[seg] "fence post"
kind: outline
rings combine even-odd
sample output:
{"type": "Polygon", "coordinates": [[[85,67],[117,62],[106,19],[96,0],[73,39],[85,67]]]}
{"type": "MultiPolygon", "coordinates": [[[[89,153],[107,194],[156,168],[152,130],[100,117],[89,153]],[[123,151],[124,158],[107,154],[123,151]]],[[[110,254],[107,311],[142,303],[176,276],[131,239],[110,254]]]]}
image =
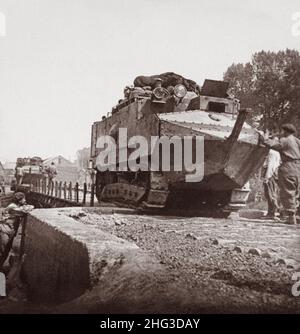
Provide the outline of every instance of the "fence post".
{"type": "Polygon", "coordinates": [[[94,206],[94,194],[95,186],[93,183],[91,186],[91,193],[90,206],[94,206]]]}
{"type": "Polygon", "coordinates": [[[64,181],[63,188],[64,199],[67,199],[67,183],[65,182],[64,181]]]}
{"type": "Polygon", "coordinates": [[[61,192],[61,186],[62,182],[60,181],[58,182],[57,191],[57,197],[60,198],[61,192]]]}
{"type": "Polygon", "coordinates": [[[51,192],[51,196],[53,196],[54,188],[54,181],[52,180],[50,180],[51,192]]]}
{"type": "Polygon", "coordinates": [[[87,185],[88,184],[84,183],[83,188],[83,200],[82,202],[85,206],[86,203],[86,199],[87,189],[87,185]]]}
{"type": "Polygon", "coordinates": [[[72,200],[72,182],[70,182],[69,185],[69,200],[72,200]]]}
{"type": "Polygon", "coordinates": [[[55,197],[59,196],[58,195],[58,183],[56,180],[54,186],[55,184],[55,197]]]}
{"type": "Polygon", "coordinates": [[[79,201],[79,186],[78,182],[76,182],[75,187],[75,199],[78,204],[79,201]]]}
{"type": "Polygon", "coordinates": [[[62,190],[62,181],[59,182],[58,193],[58,197],[61,198],[62,190]]]}

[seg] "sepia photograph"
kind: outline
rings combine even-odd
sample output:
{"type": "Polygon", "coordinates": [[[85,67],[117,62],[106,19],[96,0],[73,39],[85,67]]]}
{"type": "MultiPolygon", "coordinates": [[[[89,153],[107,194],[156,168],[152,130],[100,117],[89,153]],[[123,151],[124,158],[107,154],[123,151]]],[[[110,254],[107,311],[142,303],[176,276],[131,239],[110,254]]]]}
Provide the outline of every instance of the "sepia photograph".
{"type": "Polygon", "coordinates": [[[0,323],[5,315],[52,314],[73,314],[97,315],[97,329],[121,329],[132,332],[138,329],[201,329],[201,317],[212,315],[300,314],[300,0],[222,0],[0,0],[0,323]]]}

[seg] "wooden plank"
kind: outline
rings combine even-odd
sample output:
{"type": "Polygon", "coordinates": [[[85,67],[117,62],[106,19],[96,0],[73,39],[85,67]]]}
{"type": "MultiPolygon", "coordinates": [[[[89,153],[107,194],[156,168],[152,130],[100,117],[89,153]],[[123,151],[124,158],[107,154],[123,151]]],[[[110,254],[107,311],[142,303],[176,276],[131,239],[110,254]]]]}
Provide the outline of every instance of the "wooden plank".
{"type": "Polygon", "coordinates": [[[62,181],[60,181],[58,187],[58,197],[61,198],[62,194],[62,181]]]}
{"type": "Polygon", "coordinates": [[[50,185],[51,191],[50,192],[51,196],[53,196],[54,190],[54,184],[53,180],[50,181],[50,185]]]}
{"type": "Polygon", "coordinates": [[[58,183],[59,182],[55,181],[54,186],[54,191],[55,197],[58,197],[58,183]]]}
{"type": "Polygon", "coordinates": [[[68,199],[71,200],[72,200],[72,182],[70,182],[69,185],[68,190],[69,194],[68,199]]]}
{"type": "Polygon", "coordinates": [[[79,186],[78,182],[76,182],[75,187],[74,191],[75,189],[75,200],[78,204],[79,200],[79,186]]]}
{"type": "Polygon", "coordinates": [[[93,183],[91,186],[91,194],[90,205],[91,207],[94,206],[94,196],[95,186],[93,183]]]}
{"type": "Polygon", "coordinates": [[[67,198],[67,184],[68,183],[64,182],[63,187],[63,196],[66,201],[67,198]]]}
{"type": "Polygon", "coordinates": [[[87,189],[87,185],[88,184],[84,183],[83,188],[83,200],[82,202],[85,206],[86,203],[86,199],[87,189]]]}

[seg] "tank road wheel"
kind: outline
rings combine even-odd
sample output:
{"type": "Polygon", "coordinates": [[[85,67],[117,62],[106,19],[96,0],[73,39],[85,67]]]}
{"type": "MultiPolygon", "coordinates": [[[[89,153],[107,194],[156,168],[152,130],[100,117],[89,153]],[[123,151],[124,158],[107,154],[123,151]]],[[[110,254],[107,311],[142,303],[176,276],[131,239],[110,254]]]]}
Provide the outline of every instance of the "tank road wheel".
{"type": "Polygon", "coordinates": [[[165,208],[169,193],[168,188],[168,183],[164,174],[165,173],[159,172],[151,172],[148,174],[149,180],[149,185],[147,197],[145,201],[143,202],[143,206],[144,208],[153,209],[160,209],[165,208]]]}
{"type": "Polygon", "coordinates": [[[224,211],[223,209],[219,210],[217,208],[212,216],[214,218],[223,218],[227,219],[230,216],[231,212],[232,211],[224,211]]]}
{"type": "Polygon", "coordinates": [[[205,193],[201,196],[203,196],[201,200],[202,200],[203,207],[202,207],[205,213],[205,216],[215,218],[228,218],[231,213],[231,210],[223,210],[226,208],[227,204],[230,200],[231,191],[213,191],[205,193]]]}
{"type": "Polygon", "coordinates": [[[204,191],[200,192],[196,190],[185,190],[173,189],[170,193],[167,204],[167,209],[177,211],[187,215],[196,216],[210,217],[215,218],[228,218],[231,212],[230,210],[224,210],[227,204],[230,200],[231,191],[220,192],[204,191]]]}

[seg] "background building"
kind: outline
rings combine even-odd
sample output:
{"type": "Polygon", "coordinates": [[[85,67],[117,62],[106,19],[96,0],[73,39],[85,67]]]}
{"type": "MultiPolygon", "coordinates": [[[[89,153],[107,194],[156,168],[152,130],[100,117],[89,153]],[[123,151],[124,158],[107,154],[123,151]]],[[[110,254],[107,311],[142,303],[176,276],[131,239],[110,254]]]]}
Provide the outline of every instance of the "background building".
{"type": "MultiPolygon", "coordinates": [[[[6,162],[2,164],[3,170],[3,171],[6,184],[10,185],[13,178],[14,179],[15,177],[15,171],[16,163],[14,162],[6,162]]],[[[0,168],[1,170],[1,166],[0,168]]]]}
{"type": "Polygon", "coordinates": [[[43,166],[48,167],[46,166],[50,166],[53,161],[54,163],[57,168],[57,175],[55,179],[57,181],[67,182],[71,182],[74,183],[78,181],[79,175],[77,165],[60,155],[57,156],[48,158],[43,161],[43,166]]]}

